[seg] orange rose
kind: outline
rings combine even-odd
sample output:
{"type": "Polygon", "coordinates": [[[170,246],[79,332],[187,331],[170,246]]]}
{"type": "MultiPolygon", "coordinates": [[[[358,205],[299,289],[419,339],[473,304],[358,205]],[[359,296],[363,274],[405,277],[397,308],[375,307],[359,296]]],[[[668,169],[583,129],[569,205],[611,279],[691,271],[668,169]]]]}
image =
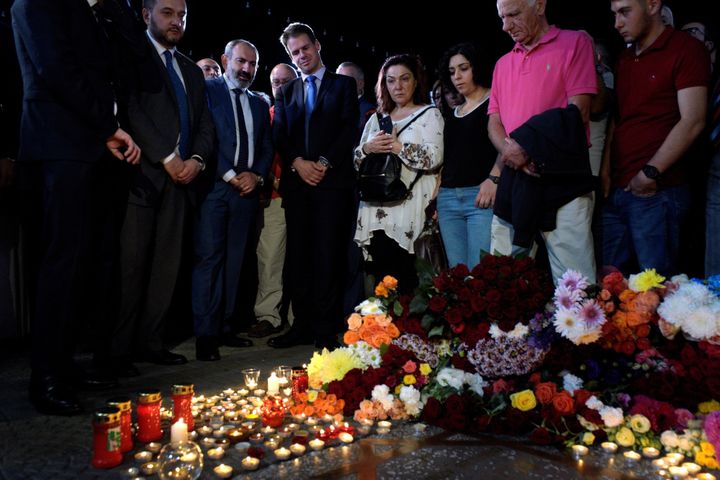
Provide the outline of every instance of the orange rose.
{"type": "Polygon", "coordinates": [[[391,323],[392,319],[389,315],[383,314],[377,314],[376,317],[377,324],[382,327],[386,327],[391,323]]]}
{"type": "Polygon", "coordinates": [[[599,298],[604,301],[607,301],[611,299],[611,293],[606,289],[602,289],[599,295],[599,298]]]}
{"type": "Polygon", "coordinates": [[[392,290],[396,289],[398,284],[398,281],[394,277],[387,275],[383,278],[382,283],[387,289],[392,290]]]}
{"type": "Polygon", "coordinates": [[[660,302],[660,299],[656,292],[652,291],[647,291],[638,294],[634,300],[634,306],[636,310],[640,312],[645,313],[651,314],[655,312],[660,302]]]}
{"type": "Polygon", "coordinates": [[[377,330],[371,334],[367,340],[368,343],[375,348],[380,348],[384,344],[388,345],[391,343],[392,339],[388,334],[381,330],[377,330]]]}
{"type": "Polygon", "coordinates": [[[620,301],[624,303],[627,303],[636,297],[636,293],[631,290],[627,289],[620,293],[619,297],[620,301]]]}
{"type": "Polygon", "coordinates": [[[649,320],[648,316],[643,314],[639,312],[628,312],[627,317],[627,325],[630,327],[634,327],[639,325],[646,324],[649,320]]]}
{"type": "Polygon", "coordinates": [[[371,328],[377,326],[376,315],[366,315],[363,319],[363,327],[371,328]]]}
{"type": "Polygon", "coordinates": [[[557,388],[555,383],[551,382],[544,382],[536,385],[535,390],[535,395],[538,401],[543,405],[550,404],[553,400],[557,393],[557,388]]]}
{"type": "Polygon", "coordinates": [[[349,330],[353,331],[357,331],[362,325],[363,324],[363,320],[361,316],[357,313],[352,313],[348,318],[348,326],[349,330]]]}
{"type": "Polygon", "coordinates": [[[558,413],[562,415],[568,415],[573,413],[575,404],[574,400],[570,394],[566,391],[562,391],[553,397],[552,402],[553,406],[558,413]]]}
{"type": "Polygon", "coordinates": [[[307,417],[313,416],[315,412],[315,410],[313,406],[311,405],[305,405],[303,412],[307,417]]]}
{"type": "Polygon", "coordinates": [[[360,337],[357,332],[350,330],[346,332],[345,333],[343,337],[343,342],[347,345],[351,345],[357,343],[360,339],[360,337]]]}
{"type": "Polygon", "coordinates": [[[649,335],[650,331],[650,325],[648,324],[644,324],[637,326],[635,329],[635,333],[637,337],[646,337],[649,335]]]}
{"type": "Polygon", "coordinates": [[[386,331],[390,337],[395,338],[399,337],[400,336],[400,332],[396,325],[392,323],[387,326],[386,331]]]}
{"type": "Polygon", "coordinates": [[[388,289],[386,287],[382,282],[375,287],[375,291],[374,292],[376,296],[381,297],[388,297],[389,293],[388,289]]]}

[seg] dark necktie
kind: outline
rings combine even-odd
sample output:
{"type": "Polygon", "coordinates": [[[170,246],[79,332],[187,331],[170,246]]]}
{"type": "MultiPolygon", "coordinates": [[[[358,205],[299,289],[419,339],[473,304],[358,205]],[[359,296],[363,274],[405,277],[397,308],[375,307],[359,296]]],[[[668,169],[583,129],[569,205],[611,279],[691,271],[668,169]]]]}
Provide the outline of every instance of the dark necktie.
{"type": "Polygon", "coordinates": [[[177,102],[180,119],[180,129],[179,152],[182,159],[187,159],[189,155],[190,145],[190,134],[189,107],[186,93],[181,80],[174,68],[172,59],[174,55],[167,49],[163,54],[165,58],[166,67],[171,81],[177,102]]]}
{"type": "Polygon", "coordinates": [[[235,166],[238,173],[248,169],[248,151],[249,151],[247,130],[241,100],[243,90],[239,88],[233,88],[232,91],[234,92],[235,96],[237,119],[236,123],[239,136],[239,147],[238,156],[235,160],[235,166]]]}
{"type": "Polygon", "coordinates": [[[315,83],[316,76],[310,74],[306,79],[308,86],[306,102],[306,115],[309,117],[314,109],[317,95],[317,87],[315,83]]]}
{"type": "Polygon", "coordinates": [[[710,108],[711,115],[710,120],[710,136],[713,152],[717,152],[720,151],[720,80],[718,80],[713,91],[710,108]]]}

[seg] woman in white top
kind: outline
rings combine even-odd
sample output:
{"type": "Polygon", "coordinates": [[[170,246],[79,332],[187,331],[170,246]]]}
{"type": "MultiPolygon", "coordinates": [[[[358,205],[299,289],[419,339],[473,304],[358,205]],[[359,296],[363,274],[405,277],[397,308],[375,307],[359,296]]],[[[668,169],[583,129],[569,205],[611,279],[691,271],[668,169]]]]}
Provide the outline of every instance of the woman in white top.
{"type": "Polygon", "coordinates": [[[355,161],[358,166],[368,154],[394,152],[403,161],[401,177],[406,186],[410,186],[418,173],[422,174],[405,200],[391,203],[360,203],[355,236],[355,240],[363,249],[367,260],[373,260],[365,269],[379,278],[385,275],[392,275],[398,279],[400,292],[412,292],[418,281],[414,266],[414,243],[421,232],[425,219],[425,209],[432,198],[438,180],[436,172],[443,161],[443,119],[439,109],[425,104],[425,87],[422,65],[417,57],[404,54],[388,58],[380,70],[376,87],[378,110],[382,115],[389,115],[394,126],[392,134],[387,134],[380,129],[377,115],[370,118],[366,125],[359,145],[355,151],[355,161]]]}

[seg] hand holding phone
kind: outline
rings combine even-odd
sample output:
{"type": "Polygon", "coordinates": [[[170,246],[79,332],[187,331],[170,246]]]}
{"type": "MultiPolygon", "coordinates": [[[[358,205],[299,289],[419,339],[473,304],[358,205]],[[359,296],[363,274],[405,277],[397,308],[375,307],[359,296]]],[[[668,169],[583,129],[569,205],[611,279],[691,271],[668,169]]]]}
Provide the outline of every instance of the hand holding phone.
{"type": "Polygon", "coordinates": [[[379,121],[379,125],[381,130],[385,132],[387,134],[392,134],[393,128],[393,123],[391,118],[388,114],[387,116],[381,117],[379,121]]]}

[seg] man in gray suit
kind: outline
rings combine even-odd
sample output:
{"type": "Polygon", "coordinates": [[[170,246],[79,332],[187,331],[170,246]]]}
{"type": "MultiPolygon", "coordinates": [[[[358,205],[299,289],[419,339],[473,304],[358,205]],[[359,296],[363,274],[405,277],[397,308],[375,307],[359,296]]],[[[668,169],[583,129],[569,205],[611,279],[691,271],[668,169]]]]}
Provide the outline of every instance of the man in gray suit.
{"type": "Polygon", "coordinates": [[[144,0],[143,18],[147,26],[149,58],[145,71],[147,79],[130,95],[128,111],[130,127],[143,151],[140,168],[135,171],[128,200],[127,212],[121,235],[121,286],[122,304],[118,324],[112,337],[110,366],[114,374],[130,376],[139,374],[128,357],[133,349],[138,359],[158,364],[181,364],[187,361],[185,357],[170,352],[164,348],[161,337],[164,321],[172,300],[179,273],[186,216],[195,200],[197,179],[213,149],[214,129],[206,101],[204,77],[200,68],[191,60],[176,50],[175,45],[183,38],[187,9],[185,0],[144,0]]]}
{"type": "Polygon", "coordinates": [[[227,44],[221,60],[225,71],[224,76],[207,80],[208,101],[216,130],[216,167],[212,170],[213,180],[202,203],[199,220],[195,233],[195,246],[196,262],[193,273],[192,300],[196,338],[196,359],[204,361],[220,360],[218,346],[246,347],[252,345],[251,340],[235,337],[230,330],[228,319],[233,314],[248,235],[259,204],[258,194],[270,167],[273,155],[272,137],[268,104],[259,96],[248,90],[255,77],[259,57],[256,47],[246,40],[233,40],[227,44]]]}

